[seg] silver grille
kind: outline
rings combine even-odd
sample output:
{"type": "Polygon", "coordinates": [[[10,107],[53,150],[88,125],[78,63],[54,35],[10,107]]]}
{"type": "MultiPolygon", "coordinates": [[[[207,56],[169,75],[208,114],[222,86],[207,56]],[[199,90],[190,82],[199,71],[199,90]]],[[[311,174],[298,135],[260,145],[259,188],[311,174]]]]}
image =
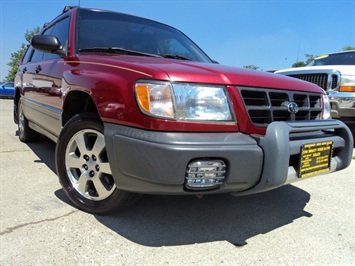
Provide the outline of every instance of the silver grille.
{"type": "Polygon", "coordinates": [[[279,90],[257,88],[241,87],[237,87],[242,97],[243,101],[251,122],[255,125],[265,127],[270,123],[276,121],[298,121],[319,119],[322,113],[321,102],[321,96],[320,94],[304,92],[279,90]],[[297,104],[299,108],[298,112],[294,113],[289,112],[287,106],[291,101],[297,104]]]}
{"type": "Polygon", "coordinates": [[[338,75],[322,73],[317,73],[313,74],[302,74],[288,75],[291,77],[299,79],[313,83],[317,85],[325,90],[331,89],[333,90],[337,88],[338,80],[338,75]]]}
{"type": "Polygon", "coordinates": [[[327,91],[333,90],[337,90],[339,88],[340,84],[341,75],[339,71],[331,69],[320,69],[322,70],[317,69],[309,70],[311,69],[305,70],[301,70],[303,69],[298,70],[297,67],[295,70],[289,71],[282,71],[278,73],[284,75],[295,78],[310,82],[315,84],[327,91]]]}

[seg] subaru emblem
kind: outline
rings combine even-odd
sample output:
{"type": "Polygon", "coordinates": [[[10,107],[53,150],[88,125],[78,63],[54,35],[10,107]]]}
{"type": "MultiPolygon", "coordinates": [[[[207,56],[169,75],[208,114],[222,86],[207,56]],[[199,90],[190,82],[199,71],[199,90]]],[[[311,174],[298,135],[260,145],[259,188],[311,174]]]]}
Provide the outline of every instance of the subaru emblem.
{"type": "Polygon", "coordinates": [[[295,114],[299,111],[299,107],[298,107],[297,103],[293,102],[290,102],[289,104],[288,102],[287,109],[291,114],[295,114]]]}

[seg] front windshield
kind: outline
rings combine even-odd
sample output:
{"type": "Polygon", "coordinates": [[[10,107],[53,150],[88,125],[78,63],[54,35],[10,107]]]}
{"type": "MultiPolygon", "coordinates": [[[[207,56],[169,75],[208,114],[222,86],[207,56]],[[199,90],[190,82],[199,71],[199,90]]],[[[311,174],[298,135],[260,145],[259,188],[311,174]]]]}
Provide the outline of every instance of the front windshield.
{"type": "Polygon", "coordinates": [[[78,32],[77,41],[77,52],[94,48],[118,48],[166,57],[196,61],[201,62],[212,62],[210,58],[195,44],[187,37],[179,31],[173,28],[163,24],[149,20],[124,14],[118,13],[95,10],[80,9],[78,17],[77,28],[78,32]]]}
{"type": "Polygon", "coordinates": [[[314,66],[333,65],[355,65],[355,51],[349,51],[351,52],[347,52],[332,54],[320,56],[316,58],[310,63],[309,62],[308,66],[314,66]]]}

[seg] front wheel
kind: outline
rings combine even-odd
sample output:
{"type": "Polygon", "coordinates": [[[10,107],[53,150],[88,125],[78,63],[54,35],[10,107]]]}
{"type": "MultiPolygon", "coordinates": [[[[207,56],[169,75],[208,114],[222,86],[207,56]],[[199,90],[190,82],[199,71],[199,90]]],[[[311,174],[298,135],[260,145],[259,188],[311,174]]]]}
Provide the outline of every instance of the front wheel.
{"type": "Polygon", "coordinates": [[[111,213],[119,209],[130,205],[138,199],[139,195],[118,189],[113,178],[106,151],[103,125],[96,115],[87,113],[75,115],[64,127],[59,137],[56,148],[56,166],[60,182],[66,194],[77,207],[85,211],[95,214],[106,214],[111,213]]]}

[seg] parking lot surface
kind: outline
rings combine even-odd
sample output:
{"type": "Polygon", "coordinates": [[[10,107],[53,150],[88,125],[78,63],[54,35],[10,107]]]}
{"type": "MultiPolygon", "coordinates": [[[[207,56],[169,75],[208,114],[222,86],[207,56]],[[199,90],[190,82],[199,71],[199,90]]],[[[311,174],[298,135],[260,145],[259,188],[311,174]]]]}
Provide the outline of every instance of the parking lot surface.
{"type": "Polygon", "coordinates": [[[13,122],[12,113],[12,100],[0,99],[0,265],[199,265],[355,265],[355,159],[350,167],[340,172],[315,177],[265,193],[242,197],[233,197],[229,195],[215,195],[199,199],[193,196],[170,196],[144,195],[137,204],[126,210],[110,216],[96,216],[78,210],[69,202],[60,186],[55,171],[54,156],[55,144],[44,137],[40,142],[28,144],[21,143],[16,135],[17,127],[13,122]]]}

